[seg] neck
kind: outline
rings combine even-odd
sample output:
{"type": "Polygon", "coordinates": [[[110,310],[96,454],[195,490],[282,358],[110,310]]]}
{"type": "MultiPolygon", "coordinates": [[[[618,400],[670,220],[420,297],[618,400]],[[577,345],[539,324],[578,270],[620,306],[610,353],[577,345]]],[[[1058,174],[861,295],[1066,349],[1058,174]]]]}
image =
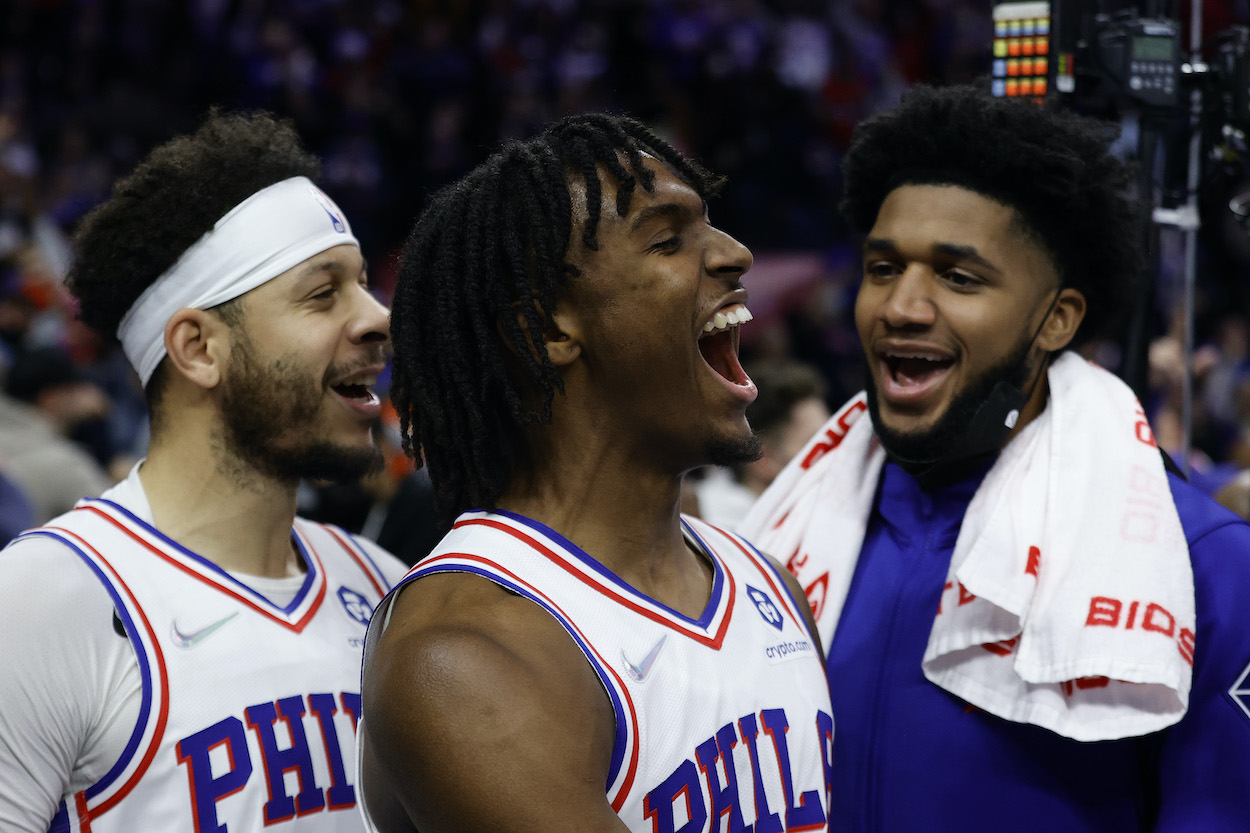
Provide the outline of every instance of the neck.
{"type": "Polygon", "coordinates": [[[927,493],[937,491],[952,485],[978,473],[983,474],[997,457],[998,451],[992,451],[944,463],[937,463],[919,468],[889,456],[890,460],[916,479],[922,491],[927,493]]]}
{"type": "Polygon", "coordinates": [[[555,529],[623,578],[649,562],[664,560],[685,549],[679,517],[680,477],[644,478],[622,474],[620,468],[599,457],[599,465],[564,468],[552,477],[537,471],[519,475],[499,501],[500,508],[518,513],[555,529]]]}
{"type": "Polygon", "coordinates": [[[540,430],[544,437],[561,437],[559,442],[540,443],[531,458],[540,462],[530,470],[516,473],[511,484],[499,501],[499,508],[515,512],[554,529],[637,590],[695,619],[702,613],[710,593],[710,567],[702,556],[694,554],[684,543],[679,513],[682,473],[652,470],[640,463],[636,454],[613,444],[607,436],[583,433],[578,443],[554,426],[542,426],[540,430]]]}
{"type": "Polygon", "coordinates": [[[283,577],[304,569],[290,537],[296,506],[296,483],[264,477],[241,461],[231,459],[209,439],[212,434],[179,424],[179,437],[155,439],[139,474],[157,528],[175,541],[226,570],[267,577],[283,577]]]}

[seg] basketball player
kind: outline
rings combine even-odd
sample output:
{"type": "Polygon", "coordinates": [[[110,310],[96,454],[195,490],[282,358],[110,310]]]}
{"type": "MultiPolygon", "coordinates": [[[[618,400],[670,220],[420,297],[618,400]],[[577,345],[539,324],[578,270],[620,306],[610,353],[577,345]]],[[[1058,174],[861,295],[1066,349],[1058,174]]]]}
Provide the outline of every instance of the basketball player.
{"type": "Polygon", "coordinates": [[[85,321],[105,335],[116,334],[144,385],[151,415],[151,451],[122,484],[14,540],[0,559],[0,830],[163,831],[360,830],[354,780],[354,728],[359,715],[359,662],[369,614],[403,569],[397,560],[361,539],[295,518],[297,482],[304,477],[351,479],[369,470],[378,458],[369,433],[380,403],[369,388],[383,368],[388,346],[386,311],[368,292],[362,255],[344,215],[311,181],[319,167],[289,128],[266,116],[212,115],[197,132],[158,147],[80,227],[71,282],[85,321]]]}
{"type": "Polygon", "coordinates": [[[380,610],[365,658],[361,744],[363,806],[373,827],[382,831],[695,831],[752,825],[757,831],[825,830],[832,722],[809,610],[785,571],[736,536],[678,514],[681,475],[697,465],[751,459],[758,450],[744,413],[757,392],[737,360],[737,327],[750,318],[741,279],[753,260],[745,247],[709,223],[706,203],[719,183],[644,127],[629,119],[590,115],[564,119],[535,139],[507,147],[434,200],[407,242],[392,317],[396,354],[393,394],[410,451],[423,450],[450,533],[380,610]]]}

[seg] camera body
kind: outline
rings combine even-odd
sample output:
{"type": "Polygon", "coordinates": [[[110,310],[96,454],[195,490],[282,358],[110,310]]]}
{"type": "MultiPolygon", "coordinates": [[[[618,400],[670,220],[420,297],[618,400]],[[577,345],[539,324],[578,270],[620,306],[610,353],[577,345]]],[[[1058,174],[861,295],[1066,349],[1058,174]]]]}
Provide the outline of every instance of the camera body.
{"type": "Polygon", "coordinates": [[[1103,4],[1080,0],[1030,0],[1026,2],[998,2],[992,9],[994,28],[992,88],[995,95],[1041,97],[1054,92],[1064,100],[1064,105],[1079,112],[1114,117],[1130,110],[1160,115],[1179,114],[1189,111],[1189,91],[1200,88],[1206,100],[1205,117],[1238,130],[1250,129],[1250,28],[1236,25],[1208,40],[1209,57],[1187,54],[1181,42],[1182,22],[1170,18],[1145,16],[1131,3],[1111,13],[1098,10],[1103,4]]]}

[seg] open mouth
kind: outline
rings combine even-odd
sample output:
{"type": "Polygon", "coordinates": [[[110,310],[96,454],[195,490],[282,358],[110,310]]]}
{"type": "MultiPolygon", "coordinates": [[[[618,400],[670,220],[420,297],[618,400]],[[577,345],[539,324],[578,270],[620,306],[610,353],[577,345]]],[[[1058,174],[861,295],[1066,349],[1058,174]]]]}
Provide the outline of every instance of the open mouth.
{"type": "Polygon", "coordinates": [[[752,382],[742,367],[738,357],[739,335],[739,325],[753,319],[750,311],[743,305],[739,304],[726,310],[719,311],[705,324],[698,342],[700,352],[707,364],[720,376],[730,384],[739,387],[753,387],[752,382]]]}
{"type": "Polygon", "coordinates": [[[882,395],[899,402],[922,400],[937,389],[955,362],[954,358],[934,351],[914,350],[896,348],[880,351],[878,355],[885,373],[882,383],[882,395]]]}
{"type": "Polygon", "coordinates": [[[330,387],[333,391],[344,398],[364,403],[373,403],[379,401],[377,396],[367,385],[361,384],[337,384],[330,387]]]}
{"type": "Polygon", "coordinates": [[[905,387],[924,384],[953,364],[953,359],[941,359],[919,356],[885,355],[886,366],[894,382],[905,387]]]}
{"type": "Polygon", "coordinates": [[[372,388],[377,379],[377,371],[372,369],[346,376],[328,386],[345,404],[363,416],[372,418],[381,414],[381,401],[372,388]]]}

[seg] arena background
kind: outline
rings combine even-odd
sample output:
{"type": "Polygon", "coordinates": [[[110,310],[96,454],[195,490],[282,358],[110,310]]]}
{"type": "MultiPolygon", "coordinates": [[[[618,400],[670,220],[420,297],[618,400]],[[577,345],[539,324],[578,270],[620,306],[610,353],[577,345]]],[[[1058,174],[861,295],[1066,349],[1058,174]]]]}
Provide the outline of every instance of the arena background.
{"type": "MultiPolygon", "coordinates": [[[[856,123],[919,82],[944,83],[976,80],[990,71],[992,28],[989,0],[502,0],[423,2],[321,0],[2,0],[0,47],[0,374],[34,347],[59,347],[108,395],[108,435],[91,438],[92,451],[107,465],[135,457],[144,447],[142,400],[115,349],[92,338],[73,319],[72,304],[60,286],[70,255],[65,241],[79,219],[154,145],[197,124],[209,107],[269,109],[289,117],[324,162],[323,186],[347,212],[371,266],[373,284],[384,300],[394,279],[394,254],[431,192],[459,177],[507,138],[528,136],[562,114],[591,110],[629,112],[730,180],[726,194],[711,206],[713,221],[749,245],[758,259],[747,282],[757,320],[743,332],[747,357],[793,356],[821,367],[835,405],[860,386],[859,348],[848,316],[858,275],[857,246],[838,217],[839,161],[856,123]]],[[[1194,467],[1213,476],[1212,490],[1250,462],[1250,370],[1246,343],[1250,242],[1226,208],[1229,198],[1248,189],[1236,160],[1226,160],[1204,186],[1195,365],[1194,467]]],[[[1150,412],[1162,444],[1178,449],[1179,379],[1183,367],[1176,315],[1180,244],[1166,235],[1160,240],[1158,305],[1152,323],[1150,412]]],[[[1248,0],[1205,0],[1203,31],[1217,33],[1250,21],[1248,0]]],[[[1160,3],[1185,21],[1189,3],[1160,3]]],[[[1113,344],[1098,357],[1115,366],[1113,344]]]]}

